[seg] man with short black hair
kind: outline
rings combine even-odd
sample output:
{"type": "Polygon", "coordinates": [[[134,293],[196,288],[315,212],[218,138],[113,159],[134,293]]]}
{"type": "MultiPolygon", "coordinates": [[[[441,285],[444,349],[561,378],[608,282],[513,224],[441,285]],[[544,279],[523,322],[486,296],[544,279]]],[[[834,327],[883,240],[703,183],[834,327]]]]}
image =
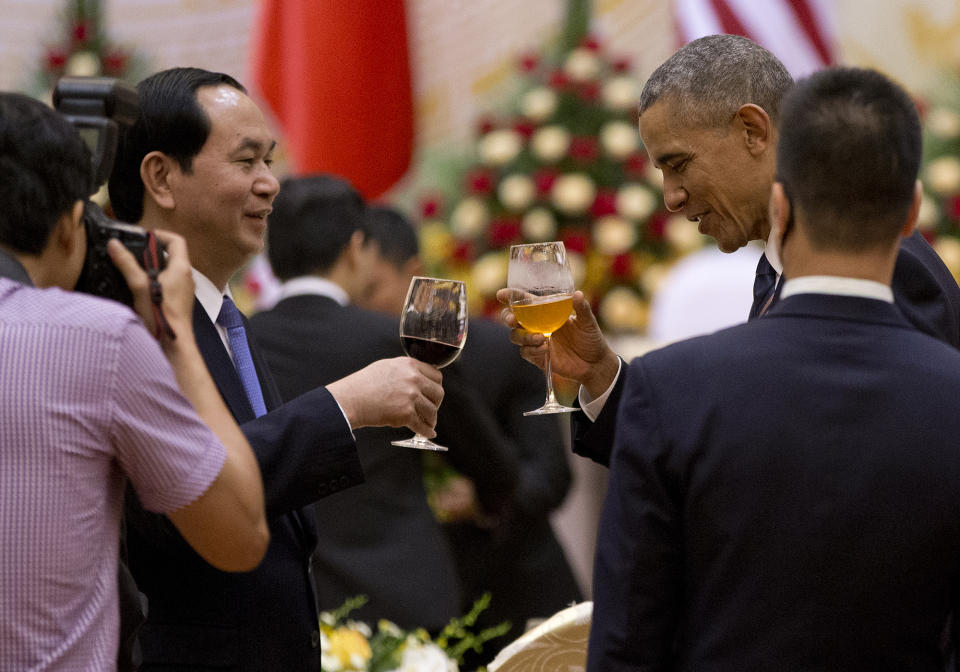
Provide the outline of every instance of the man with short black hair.
{"type": "MultiPolygon", "coordinates": [[[[251,571],[265,554],[268,538],[259,470],[250,448],[205,371],[192,333],[191,314],[193,287],[185,244],[181,237],[158,231],[169,253],[166,269],[157,276],[162,286],[162,311],[177,337],[161,336],[159,345],[129,309],[113,301],[72,292],[83,266],[87,244],[83,218],[84,203],[92,190],[91,156],[74,128],[61,116],[38,101],[16,94],[0,93],[0,241],[0,368],[4,373],[0,424],[0,669],[112,669],[118,664],[118,552],[125,483],[128,479],[148,510],[166,514],[193,554],[223,571],[251,571]]],[[[141,317],[152,328],[155,322],[146,273],[115,239],[107,249],[129,284],[141,317]]]]}
{"type": "Polygon", "coordinates": [[[268,216],[280,185],[270,170],[275,142],[262,113],[233,77],[194,68],[174,68],[154,74],[138,85],[140,117],[121,137],[110,185],[111,202],[119,219],[179,232],[189,244],[196,288],[193,325],[206,366],[256,454],[261,469],[272,539],[264,561],[255,571],[239,576],[218,572],[196,557],[162,518],[144,514],[134,502],[128,507],[130,567],[140,588],[150,599],[148,618],[140,633],[145,670],[169,667],[216,667],[239,670],[320,670],[320,633],[308,564],[316,539],[313,524],[304,506],[364,481],[352,430],[368,426],[402,426],[432,436],[438,406],[443,396],[440,371],[406,356],[379,361],[284,404],[254,339],[247,337],[247,321],[234,304],[229,279],[264,247],[268,216]]]}
{"type": "Polygon", "coordinates": [[[914,328],[895,305],[890,285],[903,237],[911,236],[920,206],[921,131],[917,110],[905,91],[874,70],[828,69],[801,81],[784,101],[776,173],[770,200],[770,248],[783,262],[785,280],[780,298],[759,320],[660,349],[634,361],[625,376],[610,467],[611,479],[600,523],[588,670],[942,670],[941,633],[960,605],[960,531],[952,514],[960,505],[960,455],[955,447],[960,424],[955,408],[960,389],[960,352],[914,328]]]}

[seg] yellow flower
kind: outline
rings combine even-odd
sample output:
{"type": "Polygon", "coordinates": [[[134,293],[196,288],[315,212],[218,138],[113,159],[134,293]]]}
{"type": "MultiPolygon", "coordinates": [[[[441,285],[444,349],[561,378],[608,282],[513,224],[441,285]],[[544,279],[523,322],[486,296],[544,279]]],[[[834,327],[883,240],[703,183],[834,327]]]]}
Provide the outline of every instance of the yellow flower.
{"type": "Polygon", "coordinates": [[[336,659],[341,665],[341,670],[364,670],[367,662],[372,658],[372,651],[367,639],[358,631],[340,626],[328,634],[329,646],[328,655],[336,659]]]}

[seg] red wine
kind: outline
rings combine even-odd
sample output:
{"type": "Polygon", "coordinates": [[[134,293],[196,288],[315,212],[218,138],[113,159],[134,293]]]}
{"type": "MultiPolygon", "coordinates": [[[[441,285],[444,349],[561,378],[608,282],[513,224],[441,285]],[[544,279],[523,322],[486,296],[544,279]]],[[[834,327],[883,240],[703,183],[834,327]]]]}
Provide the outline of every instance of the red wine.
{"type": "Polygon", "coordinates": [[[460,347],[446,343],[414,337],[401,335],[400,339],[403,348],[407,355],[439,368],[443,367],[453,362],[460,353],[460,347]]]}

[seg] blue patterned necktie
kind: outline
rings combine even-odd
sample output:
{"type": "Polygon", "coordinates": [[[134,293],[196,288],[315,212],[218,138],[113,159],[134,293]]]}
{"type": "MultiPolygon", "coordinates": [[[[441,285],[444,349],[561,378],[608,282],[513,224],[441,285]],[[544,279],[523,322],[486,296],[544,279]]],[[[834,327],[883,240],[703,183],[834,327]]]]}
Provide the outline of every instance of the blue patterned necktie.
{"type": "Polygon", "coordinates": [[[256,416],[260,417],[266,413],[265,406],[260,386],[250,352],[241,315],[235,305],[229,297],[224,296],[221,310],[216,322],[226,329],[231,350],[232,350],[234,363],[242,383],[245,393],[256,416]]]}
{"type": "Polygon", "coordinates": [[[753,291],[754,299],[748,319],[753,319],[763,314],[770,305],[774,296],[777,284],[778,277],[776,271],[769,262],[765,254],[760,257],[757,267],[753,291]]]}

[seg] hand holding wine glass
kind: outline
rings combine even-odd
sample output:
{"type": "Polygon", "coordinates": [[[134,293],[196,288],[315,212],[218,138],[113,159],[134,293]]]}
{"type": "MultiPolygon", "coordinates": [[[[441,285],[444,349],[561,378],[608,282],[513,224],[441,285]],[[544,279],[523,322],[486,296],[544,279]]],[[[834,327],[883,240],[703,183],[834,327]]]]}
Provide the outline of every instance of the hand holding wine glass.
{"type": "MultiPolygon", "coordinates": [[[[403,349],[409,356],[441,369],[457,359],[466,341],[468,322],[466,287],[462,281],[414,276],[409,286],[400,323],[400,338],[403,349]]],[[[418,434],[411,438],[400,441],[393,441],[392,445],[440,451],[447,449],[418,434]]]]}
{"type": "Polygon", "coordinates": [[[508,273],[509,302],[515,318],[526,331],[543,334],[546,344],[544,368],[546,376],[547,393],[544,405],[537,409],[525,412],[524,415],[534,415],[571,412],[579,409],[562,405],[556,399],[553,386],[550,358],[550,340],[553,333],[565,324],[573,311],[574,282],[563,242],[546,242],[511,246],[508,273]]]}

